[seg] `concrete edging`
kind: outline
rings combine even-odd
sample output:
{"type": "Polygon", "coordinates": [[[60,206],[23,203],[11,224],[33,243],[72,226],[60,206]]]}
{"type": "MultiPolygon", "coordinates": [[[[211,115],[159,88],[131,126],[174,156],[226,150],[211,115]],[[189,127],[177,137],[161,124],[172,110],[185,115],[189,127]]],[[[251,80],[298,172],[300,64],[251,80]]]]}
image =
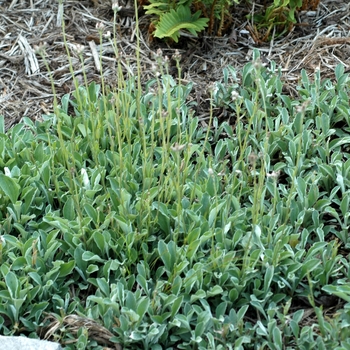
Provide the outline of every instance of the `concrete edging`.
{"type": "Polygon", "coordinates": [[[0,349],[7,350],[59,350],[63,350],[60,344],[53,342],[43,340],[27,338],[28,337],[14,336],[0,336],[0,349]]]}

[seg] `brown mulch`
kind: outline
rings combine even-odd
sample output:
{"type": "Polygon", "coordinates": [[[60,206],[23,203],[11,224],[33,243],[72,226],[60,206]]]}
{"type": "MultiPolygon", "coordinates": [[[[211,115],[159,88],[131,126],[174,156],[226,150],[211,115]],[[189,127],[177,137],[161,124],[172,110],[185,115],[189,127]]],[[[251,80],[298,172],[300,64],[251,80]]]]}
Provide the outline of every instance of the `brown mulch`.
{"type": "MultiPolygon", "coordinates": [[[[70,52],[74,74],[78,81],[83,81],[83,67],[78,57],[71,49],[77,44],[84,45],[84,68],[89,82],[94,81],[99,82],[102,74],[109,86],[115,84],[117,77],[116,71],[117,63],[111,40],[104,38],[101,46],[96,23],[103,23],[105,32],[109,31],[113,32],[113,13],[110,0],[91,1],[65,0],[61,9],[58,1],[38,0],[0,0],[0,115],[4,116],[7,128],[19,121],[24,116],[39,120],[43,114],[50,114],[53,110],[53,97],[50,74],[54,77],[54,85],[58,100],[65,94],[73,90],[74,86],[62,30],[62,20],[65,24],[66,39],[70,52]],[[45,42],[45,61],[34,49],[45,42]],[[102,68],[94,59],[93,54],[97,55],[102,48],[102,68]]],[[[184,81],[192,81],[194,85],[193,97],[204,107],[198,109],[200,116],[204,118],[207,114],[206,105],[208,85],[212,82],[221,80],[223,67],[230,65],[240,70],[247,62],[251,61],[254,47],[260,51],[263,62],[275,61],[282,69],[285,82],[293,88],[299,80],[301,69],[305,69],[310,76],[319,68],[323,78],[333,77],[335,65],[342,63],[347,71],[350,67],[350,4],[343,0],[322,0],[317,11],[299,12],[298,23],[288,35],[268,43],[257,44],[248,29],[252,25],[245,15],[254,9],[242,6],[237,6],[234,13],[232,27],[224,37],[203,36],[196,38],[189,36],[184,37],[178,47],[182,57],[181,63],[184,81]]],[[[122,65],[128,74],[136,74],[136,36],[133,0],[120,0],[119,4],[123,6],[116,23],[117,35],[116,40],[122,65]]],[[[149,18],[140,10],[140,54],[142,65],[142,79],[144,83],[153,76],[151,68],[154,63],[154,55],[158,48],[162,48],[164,55],[173,56],[176,47],[155,40],[150,41],[148,30],[149,18]]]]}
{"type": "MultiPolygon", "coordinates": [[[[40,333],[42,332],[45,334],[41,337],[48,340],[52,339],[63,331],[68,332],[76,337],[81,330],[84,329],[88,335],[89,340],[94,340],[99,344],[104,346],[103,350],[122,350],[122,346],[119,344],[109,340],[114,336],[108,329],[104,327],[94,320],[86,317],[83,317],[73,314],[62,317],[59,321],[54,315],[48,315],[45,319],[43,323],[48,323],[45,321],[49,321],[49,324],[41,329],[40,328],[40,333]]],[[[74,339],[66,340],[60,344],[62,345],[77,344],[77,338],[74,339]]]]}

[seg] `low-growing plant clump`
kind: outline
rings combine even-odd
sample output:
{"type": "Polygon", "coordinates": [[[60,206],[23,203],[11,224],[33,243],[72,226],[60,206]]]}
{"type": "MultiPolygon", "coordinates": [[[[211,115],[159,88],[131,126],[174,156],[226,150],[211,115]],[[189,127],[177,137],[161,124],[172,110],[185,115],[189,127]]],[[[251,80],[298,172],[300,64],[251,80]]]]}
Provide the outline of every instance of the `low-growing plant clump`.
{"type": "MultiPolygon", "coordinates": [[[[196,36],[200,32],[206,31],[210,35],[214,35],[221,36],[225,33],[232,30],[234,13],[236,9],[235,5],[244,3],[250,6],[257,4],[261,6],[253,11],[253,21],[254,25],[248,27],[255,41],[259,43],[267,41],[271,39],[273,30],[277,36],[284,34],[292,29],[296,22],[295,15],[297,11],[304,10],[316,10],[319,4],[319,0],[285,0],[263,1],[262,4],[258,1],[252,0],[205,0],[201,1],[195,0],[183,0],[179,1],[165,0],[140,0],[139,3],[153,19],[150,28],[150,32],[154,37],[161,38],[169,38],[177,42],[185,30],[196,36]]],[[[247,17],[252,17],[250,10],[247,17]]]]}
{"type": "MultiPolygon", "coordinates": [[[[269,68],[262,66],[256,51],[254,61],[245,66],[240,80],[232,67],[225,68],[222,81],[211,86],[211,111],[209,120],[200,120],[194,113],[195,102],[188,98],[192,86],[167,74],[167,59],[158,54],[158,75],[141,90],[139,82],[132,77],[118,80],[118,88],[112,91],[95,84],[77,87],[75,92],[64,97],[54,113],[34,122],[26,118],[6,132],[0,117],[0,295],[3,302],[0,306],[0,332],[7,335],[24,334],[31,337],[46,336],[65,345],[67,349],[97,349],[118,344],[128,349],[349,349],[349,238],[350,162],[349,155],[350,133],[349,78],[341,65],[336,68],[336,81],[321,81],[317,71],[312,82],[303,71],[295,100],[285,93],[280,71],[273,62],[269,68]],[[213,109],[221,109],[228,118],[221,123],[213,114],[213,109]],[[99,328],[99,336],[93,333],[90,318],[99,328]],[[79,327],[73,325],[68,320],[82,320],[79,327]]],[[[179,56],[176,60],[180,75],[179,56]]]]}

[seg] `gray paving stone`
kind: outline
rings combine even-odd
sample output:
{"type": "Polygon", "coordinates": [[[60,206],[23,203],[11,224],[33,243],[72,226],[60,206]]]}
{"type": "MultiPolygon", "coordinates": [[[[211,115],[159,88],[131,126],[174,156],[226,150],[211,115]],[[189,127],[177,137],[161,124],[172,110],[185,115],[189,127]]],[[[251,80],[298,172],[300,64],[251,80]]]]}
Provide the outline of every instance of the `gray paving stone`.
{"type": "Polygon", "coordinates": [[[42,340],[26,338],[27,337],[4,336],[0,336],[0,350],[62,350],[62,347],[57,343],[42,340]]]}

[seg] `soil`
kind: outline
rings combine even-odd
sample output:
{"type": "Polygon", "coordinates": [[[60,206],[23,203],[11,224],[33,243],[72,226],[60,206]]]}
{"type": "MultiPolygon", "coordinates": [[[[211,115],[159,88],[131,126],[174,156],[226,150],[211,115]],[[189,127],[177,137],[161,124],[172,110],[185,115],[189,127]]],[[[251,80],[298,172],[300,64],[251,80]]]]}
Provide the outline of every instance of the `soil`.
{"type": "MultiPolygon", "coordinates": [[[[101,46],[96,23],[103,23],[105,33],[109,31],[113,33],[113,12],[111,8],[112,0],[96,0],[92,1],[66,0],[61,8],[58,1],[38,0],[0,0],[0,115],[4,116],[6,129],[16,123],[24,116],[39,121],[43,114],[52,114],[54,97],[50,76],[54,77],[54,86],[58,102],[64,94],[74,91],[73,74],[79,81],[83,81],[83,66],[89,82],[93,81],[100,82],[102,74],[107,83],[113,87],[117,79],[116,70],[119,58],[127,74],[136,74],[136,30],[133,0],[120,0],[119,4],[122,8],[117,18],[116,25],[117,32],[116,39],[120,57],[116,59],[110,39],[104,38],[101,46]],[[84,67],[75,52],[69,51],[73,67],[71,72],[62,29],[62,21],[65,25],[66,41],[69,49],[78,44],[85,46],[83,54],[84,67]],[[102,63],[101,72],[92,55],[102,48],[102,63]],[[45,45],[45,60],[35,51],[41,45],[45,45]]],[[[305,69],[308,75],[312,75],[316,69],[320,69],[322,78],[332,78],[336,64],[342,63],[347,71],[350,67],[350,4],[343,0],[322,0],[316,11],[299,11],[298,22],[286,36],[267,42],[260,42],[254,34],[252,21],[246,15],[261,8],[262,4],[251,7],[236,5],[233,10],[232,21],[226,25],[226,33],[221,37],[203,34],[196,38],[191,35],[183,36],[178,44],[151,39],[149,32],[150,18],[139,8],[140,48],[140,56],[142,64],[142,82],[146,82],[154,76],[152,69],[157,49],[161,48],[164,56],[172,57],[177,48],[182,56],[181,63],[183,80],[194,84],[192,96],[198,103],[197,115],[204,120],[208,114],[208,86],[213,82],[222,80],[222,69],[230,65],[239,71],[251,59],[254,48],[260,50],[262,61],[268,64],[272,60],[282,67],[283,77],[291,94],[295,94],[295,87],[298,82],[301,70],[305,69]]]]}

